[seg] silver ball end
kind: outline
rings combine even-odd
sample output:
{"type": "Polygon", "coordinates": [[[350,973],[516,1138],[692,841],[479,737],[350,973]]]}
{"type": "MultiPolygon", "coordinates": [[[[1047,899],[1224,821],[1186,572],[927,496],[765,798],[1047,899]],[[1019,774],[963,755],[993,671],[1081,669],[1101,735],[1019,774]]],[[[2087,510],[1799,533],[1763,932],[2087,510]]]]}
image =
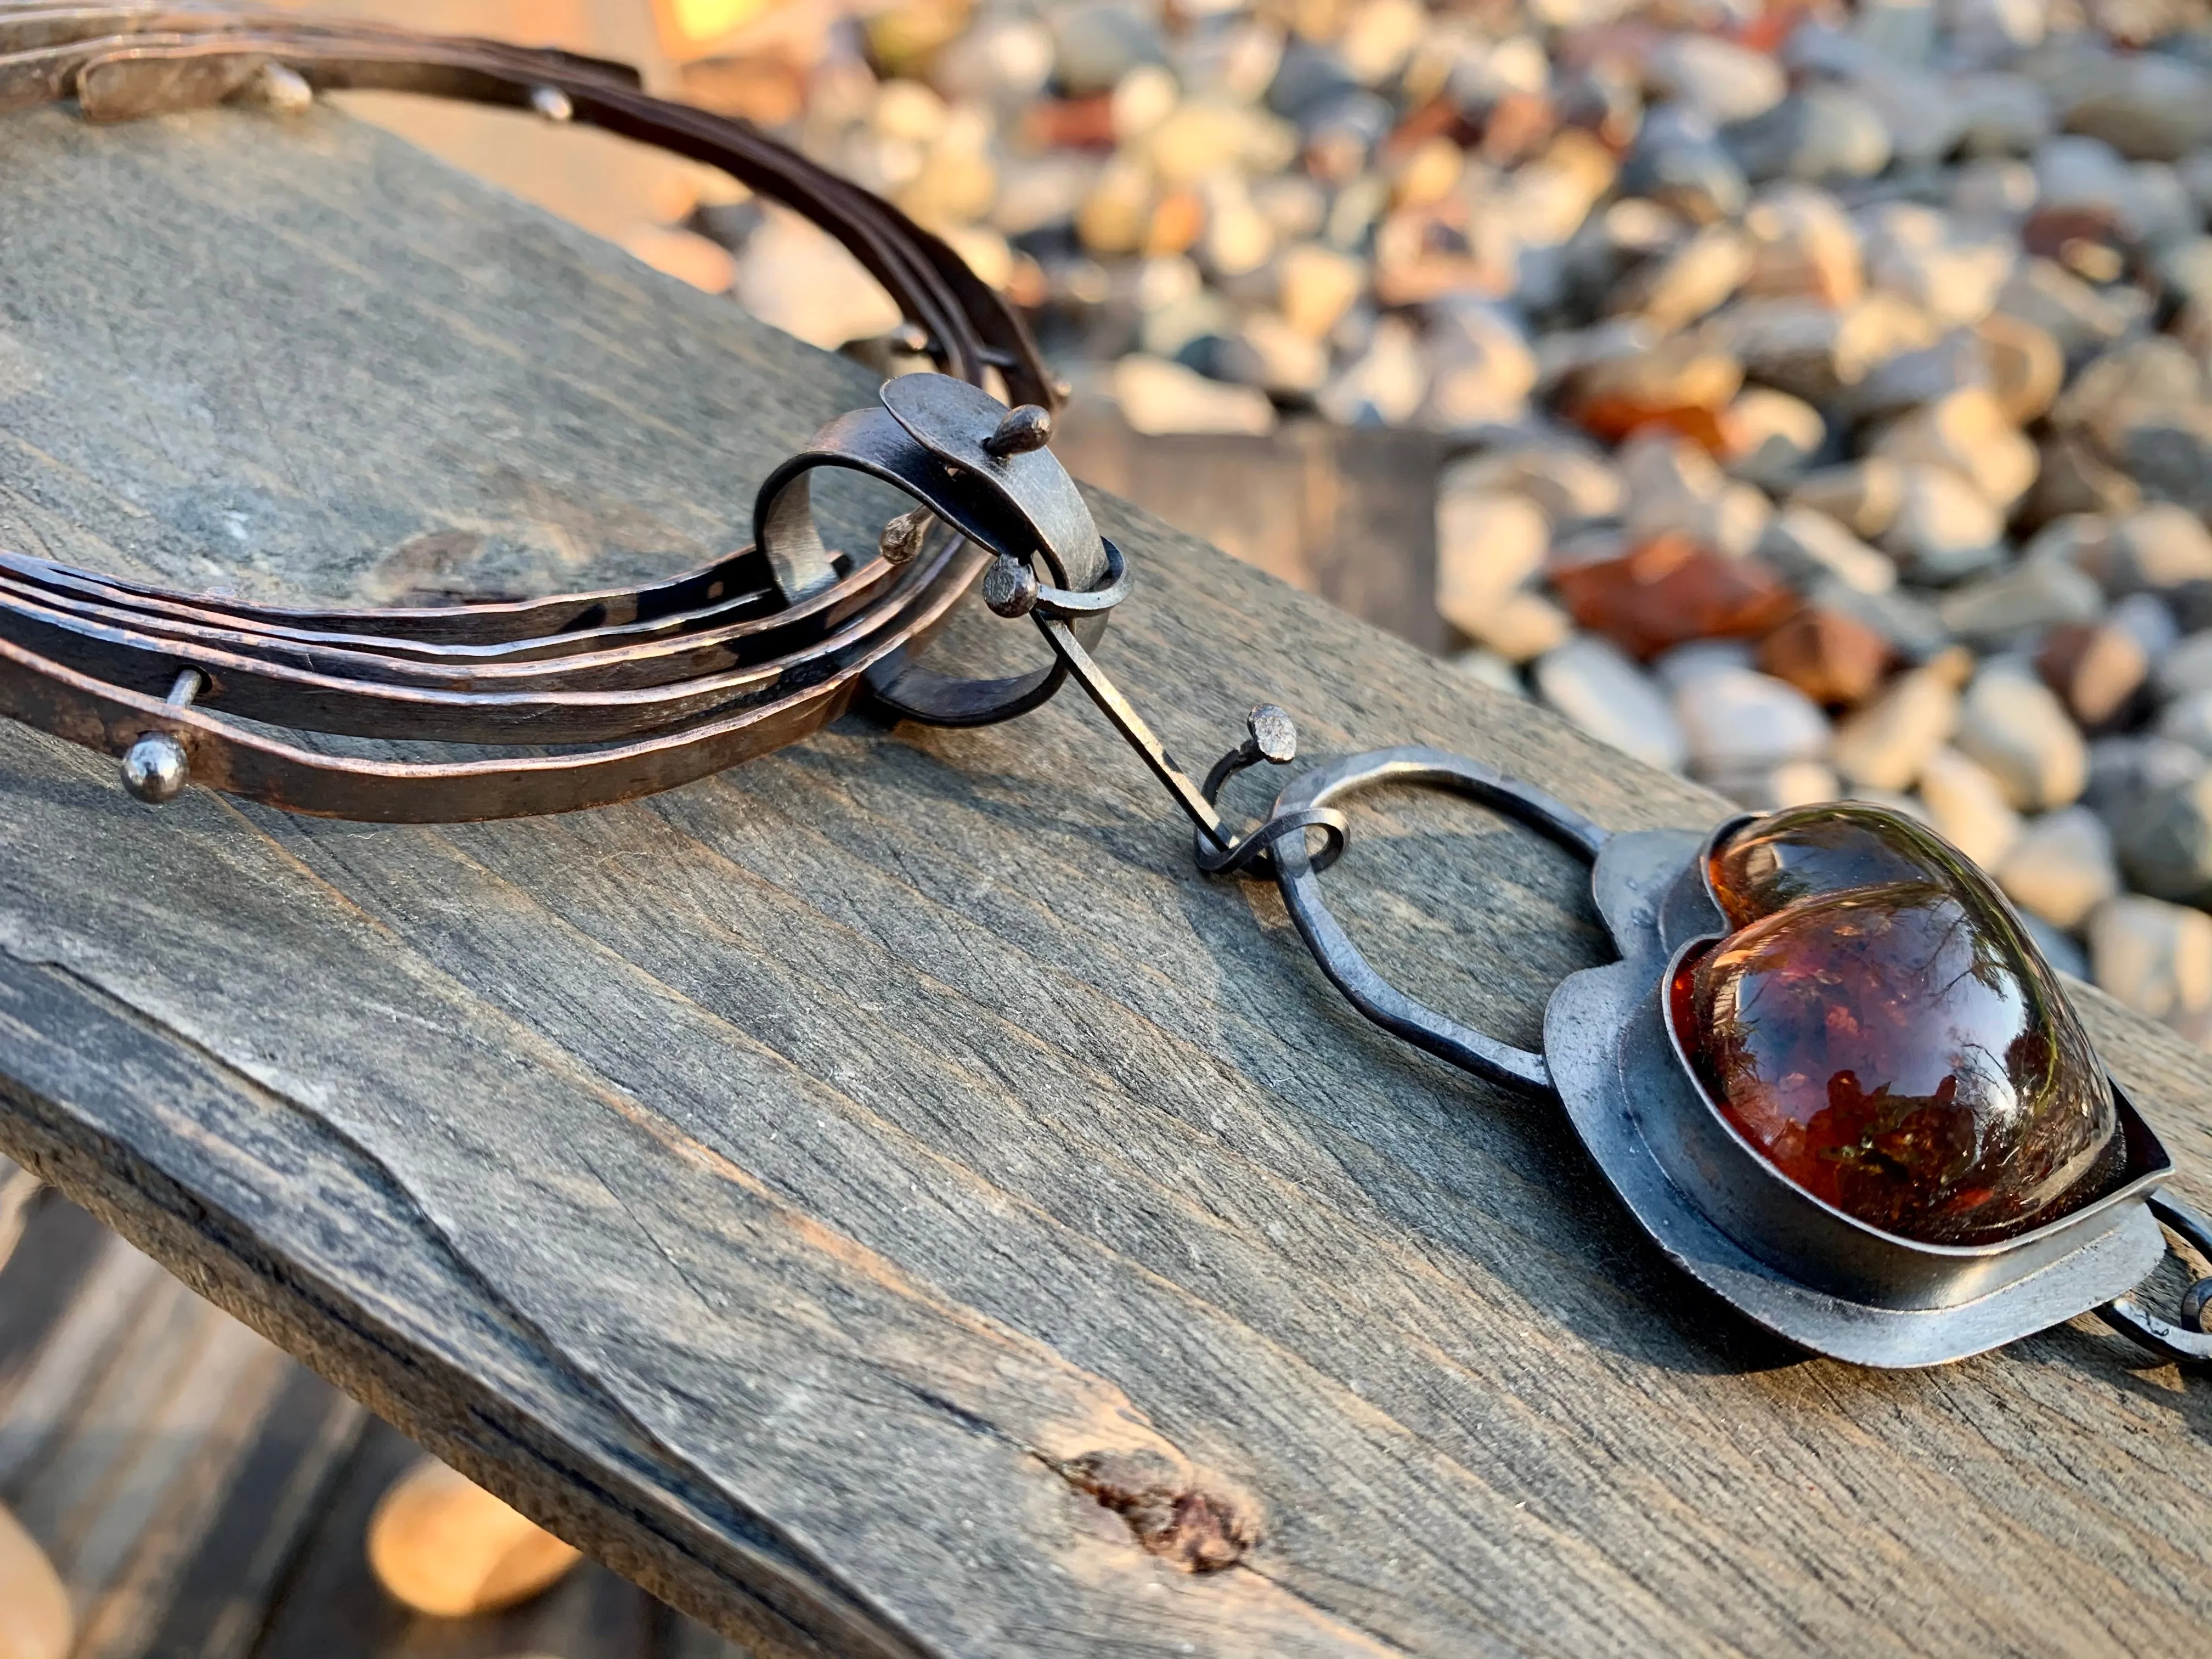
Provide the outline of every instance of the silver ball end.
{"type": "Polygon", "coordinates": [[[1001,617],[1016,618],[1027,614],[1035,607],[1040,586],[1039,578],[1026,563],[1001,553],[987,571],[982,584],[982,596],[987,607],[1001,617]]]}
{"type": "Polygon", "coordinates": [[[1253,708],[1248,715],[1248,729],[1255,754],[1273,764],[1285,764],[1297,758],[1298,734],[1291,716],[1279,706],[1264,703],[1253,708]]]}
{"type": "Polygon", "coordinates": [[[263,65],[252,87],[252,94],[264,106],[281,115],[303,114],[313,106],[315,95],[313,87],[301,74],[287,66],[272,62],[263,65]]]}
{"type": "Polygon", "coordinates": [[[1008,410],[991,435],[983,440],[982,447],[993,456],[1002,458],[1043,448],[1051,440],[1053,422],[1049,412],[1040,405],[1024,404],[1008,410]]]}
{"type": "Polygon", "coordinates": [[[150,805],[162,805],[177,798],[190,780],[189,760],[182,744],[174,736],[163,732],[148,732],[137,738],[120,762],[123,784],[134,797],[150,805]]]}
{"type": "Polygon", "coordinates": [[[574,106],[569,96],[556,88],[542,86],[533,89],[530,95],[530,107],[540,116],[550,122],[566,123],[574,119],[574,106]]]}

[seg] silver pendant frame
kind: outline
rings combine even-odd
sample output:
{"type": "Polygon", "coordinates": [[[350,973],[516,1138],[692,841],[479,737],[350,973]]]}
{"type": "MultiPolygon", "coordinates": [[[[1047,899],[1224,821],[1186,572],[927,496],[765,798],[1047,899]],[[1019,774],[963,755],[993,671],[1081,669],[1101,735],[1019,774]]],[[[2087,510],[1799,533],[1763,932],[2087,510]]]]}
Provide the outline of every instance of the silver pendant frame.
{"type": "Polygon", "coordinates": [[[1939,1364],[1991,1349],[2121,1299],[2156,1267],[2166,1249],[2156,1189],[2173,1171],[2166,1151],[2115,1081],[2112,1085],[2128,1157],[2119,1186],[2092,1205],[2012,1239],[1973,1247],[1928,1244],[1877,1230],[1804,1192],[1747,1142],[1717,1110],[1680,1047],[1664,994],[1682,954],[1729,931],[1705,882],[1706,854],[1747,818],[1738,815],[1703,836],[1680,830],[1608,834],[1541,793],[1466,757],[1419,746],[1358,755],[1303,775],[1277,799],[1275,815],[1316,812],[1358,791],[1391,783],[1443,787],[1488,804],[1590,860],[1593,896],[1620,959],[1569,975],[1547,1006],[1543,1055],[1512,1048],[1419,1004],[1377,975],[1330,914],[1301,836],[1273,842],[1274,872],[1293,922],[1331,981],[1371,1019],[1419,1046],[1493,1082],[1557,1094],[1588,1151],[1633,1218],[1666,1255],[1744,1316],[1809,1351],[1864,1365],[1894,1369],[1939,1364]]]}

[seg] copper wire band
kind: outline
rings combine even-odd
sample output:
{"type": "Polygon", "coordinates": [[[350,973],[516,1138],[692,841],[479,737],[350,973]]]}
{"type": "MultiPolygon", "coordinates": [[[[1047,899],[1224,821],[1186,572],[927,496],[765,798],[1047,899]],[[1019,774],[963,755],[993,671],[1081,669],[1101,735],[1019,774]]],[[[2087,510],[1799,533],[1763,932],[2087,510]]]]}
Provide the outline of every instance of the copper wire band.
{"type": "MultiPolygon", "coordinates": [[[[666,789],[804,737],[847,710],[868,682],[968,687],[949,701],[968,717],[999,718],[1033,704],[1043,675],[995,683],[936,682],[910,663],[994,551],[1060,553],[987,491],[946,494],[940,465],[879,410],[834,422],[809,446],[805,466],[851,466],[904,487],[957,532],[907,564],[836,559],[787,501],[788,464],[756,511],[769,541],[654,586],[511,602],[379,610],[274,606],[177,592],[0,551],[0,712],[70,741],[118,755],[153,732],[175,738],[195,782],[301,812],[376,821],[451,821],[569,810],[666,789]],[[410,762],[308,746],[297,732],[495,747],[497,752],[410,762]]],[[[562,115],[717,167],[811,219],[843,243],[889,291],[946,372],[977,386],[995,369],[1017,402],[1053,406],[1054,386],[1018,316],[943,243],[883,203],[741,122],[647,95],[626,68],[571,54],[360,25],[173,6],[71,7],[0,0],[0,112],[74,96],[88,120],[111,121],[220,103],[281,65],[317,88],[375,88],[540,110],[555,93],[562,115]]],[[[1083,582],[1096,577],[1087,516],[1068,540],[1083,582]]]]}

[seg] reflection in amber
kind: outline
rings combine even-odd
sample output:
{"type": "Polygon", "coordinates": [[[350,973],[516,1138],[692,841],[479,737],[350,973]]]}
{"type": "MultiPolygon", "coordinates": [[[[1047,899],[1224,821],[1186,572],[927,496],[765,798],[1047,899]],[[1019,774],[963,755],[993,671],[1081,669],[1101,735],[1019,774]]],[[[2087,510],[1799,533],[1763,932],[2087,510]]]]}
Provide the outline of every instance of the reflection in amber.
{"type": "Polygon", "coordinates": [[[1871,1225],[1925,1243],[1987,1243],[2057,1218],[2110,1188],[2124,1158],[2111,1087],[2055,977],[2006,903],[1971,862],[1923,826],[1884,809],[1852,804],[1795,809],[1753,822],[1716,849],[1707,873],[1724,915],[1737,932],[1686,961],[1670,992],[1676,1026],[1716,1102],[1741,1133],[1802,1188],[1871,1225]]]}

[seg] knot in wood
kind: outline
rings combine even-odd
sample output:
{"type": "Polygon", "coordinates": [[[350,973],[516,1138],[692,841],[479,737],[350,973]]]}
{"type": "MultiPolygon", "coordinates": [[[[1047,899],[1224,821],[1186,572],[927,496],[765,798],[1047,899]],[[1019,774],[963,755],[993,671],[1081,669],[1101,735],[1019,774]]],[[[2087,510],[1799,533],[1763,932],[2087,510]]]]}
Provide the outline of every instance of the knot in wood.
{"type": "Polygon", "coordinates": [[[1155,1450],[1088,1452],[1061,1466],[1061,1473],[1073,1487],[1123,1517],[1143,1548],[1192,1573],[1208,1573],[1237,1565],[1260,1540],[1254,1506],[1233,1495],[1202,1486],[1188,1469],[1155,1450]]]}

